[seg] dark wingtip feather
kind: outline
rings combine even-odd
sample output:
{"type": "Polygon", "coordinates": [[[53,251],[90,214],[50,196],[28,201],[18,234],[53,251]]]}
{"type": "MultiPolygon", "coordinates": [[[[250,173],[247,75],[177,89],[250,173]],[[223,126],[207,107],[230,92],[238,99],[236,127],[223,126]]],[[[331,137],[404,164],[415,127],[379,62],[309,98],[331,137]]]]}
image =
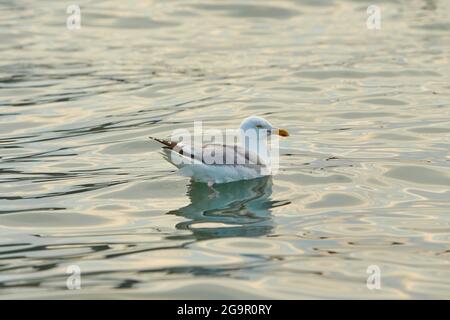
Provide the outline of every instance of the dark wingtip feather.
{"type": "Polygon", "coordinates": [[[173,149],[177,144],[177,142],[173,142],[161,139],[160,139],[153,137],[149,137],[149,138],[158,142],[162,144],[167,148],[173,149]]]}

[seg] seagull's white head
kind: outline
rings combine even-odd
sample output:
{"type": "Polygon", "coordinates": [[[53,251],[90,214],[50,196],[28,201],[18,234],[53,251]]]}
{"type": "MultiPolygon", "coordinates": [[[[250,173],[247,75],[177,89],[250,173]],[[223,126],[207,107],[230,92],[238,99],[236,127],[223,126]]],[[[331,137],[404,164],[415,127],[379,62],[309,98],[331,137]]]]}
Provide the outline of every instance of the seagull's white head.
{"type": "Polygon", "coordinates": [[[285,137],[289,136],[289,134],[287,130],[273,127],[271,123],[263,118],[255,116],[251,116],[243,120],[240,126],[240,131],[241,129],[244,133],[245,132],[249,130],[254,130],[257,132],[260,130],[266,130],[266,131],[268,135],[275,134],[279,135],[280,136],[285,137]]]}

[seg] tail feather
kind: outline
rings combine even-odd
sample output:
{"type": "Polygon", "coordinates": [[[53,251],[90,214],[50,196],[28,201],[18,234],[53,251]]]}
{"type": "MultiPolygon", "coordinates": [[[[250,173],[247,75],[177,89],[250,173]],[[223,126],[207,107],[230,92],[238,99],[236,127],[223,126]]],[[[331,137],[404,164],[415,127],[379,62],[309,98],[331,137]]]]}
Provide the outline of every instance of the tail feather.
{"type": "Polygon", "coordinates": [[[189,152],[183,151],[183,143],[174,142],[162,139],[151,137],[149,138],[158,142],[163,145],[161,152],[165,160],[171,163],[176,167],[181,168],[185,166],[194,162],[194,155],[189,152]]]}
{"type": "Polygon", "coordinates": [[[164,145],[163,149],[164,148],[174,149],[174,148],[177,144],[177,142],[167,141],[169,140],[160,139],[153,137],[149,137],[149,138],[158,142],[164,145]]]}
{"type": "Polygon", "coordinates": [[[179,148],[177,148],[178,143],[176,142],[172,142],[167,140],[155,138],[153,137],[149,137],[149,138],[158,142],[162,144],[163,146],[160,152],[164,159],[175,166],[180,169],[185,166],[186,162],[185,164],[184,158],[179,158],[184,156],[183,155],[183,150],[179,148]],[[179,159],[175,162],[174,159],[179,159]]]}

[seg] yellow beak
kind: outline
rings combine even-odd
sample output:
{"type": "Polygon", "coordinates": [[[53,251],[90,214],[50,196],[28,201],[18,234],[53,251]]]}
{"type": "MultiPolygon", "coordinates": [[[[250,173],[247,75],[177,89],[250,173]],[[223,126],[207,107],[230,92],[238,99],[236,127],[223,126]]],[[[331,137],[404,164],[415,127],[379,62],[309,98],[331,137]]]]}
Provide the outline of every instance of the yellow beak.
{"type": "Polygon", "coordinates": [[[284,137],[288,137],[289,135],[288,131],[284,129],[276,129],[274,132],[274,133],[279,135],[280,136],[284,137]]]}

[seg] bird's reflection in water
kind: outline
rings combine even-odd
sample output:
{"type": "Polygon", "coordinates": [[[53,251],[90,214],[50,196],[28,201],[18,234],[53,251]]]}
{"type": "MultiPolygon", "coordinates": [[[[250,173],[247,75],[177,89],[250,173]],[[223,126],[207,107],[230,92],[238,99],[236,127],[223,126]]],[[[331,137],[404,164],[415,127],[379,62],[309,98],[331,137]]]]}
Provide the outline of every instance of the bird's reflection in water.
{"type": "Polygon", "coordinates": [[[252,237],[266,235],[270,233],[274,226],[271,214],[271,208],[287,204],[287,201],[277,201],[271,200],[272,188],[272,177],[265,177],[256,179],[240,181],[216,185],[212,189],[205,183],[191,182],[188,188],[188,193],[191,203],[187,206],[181,208],[167,213],[187,218],[190,221],[185,221],[176,225],[177,229],[186,230],[191,230],[195,239],[204,239],[226,237],[252,237]]]}

